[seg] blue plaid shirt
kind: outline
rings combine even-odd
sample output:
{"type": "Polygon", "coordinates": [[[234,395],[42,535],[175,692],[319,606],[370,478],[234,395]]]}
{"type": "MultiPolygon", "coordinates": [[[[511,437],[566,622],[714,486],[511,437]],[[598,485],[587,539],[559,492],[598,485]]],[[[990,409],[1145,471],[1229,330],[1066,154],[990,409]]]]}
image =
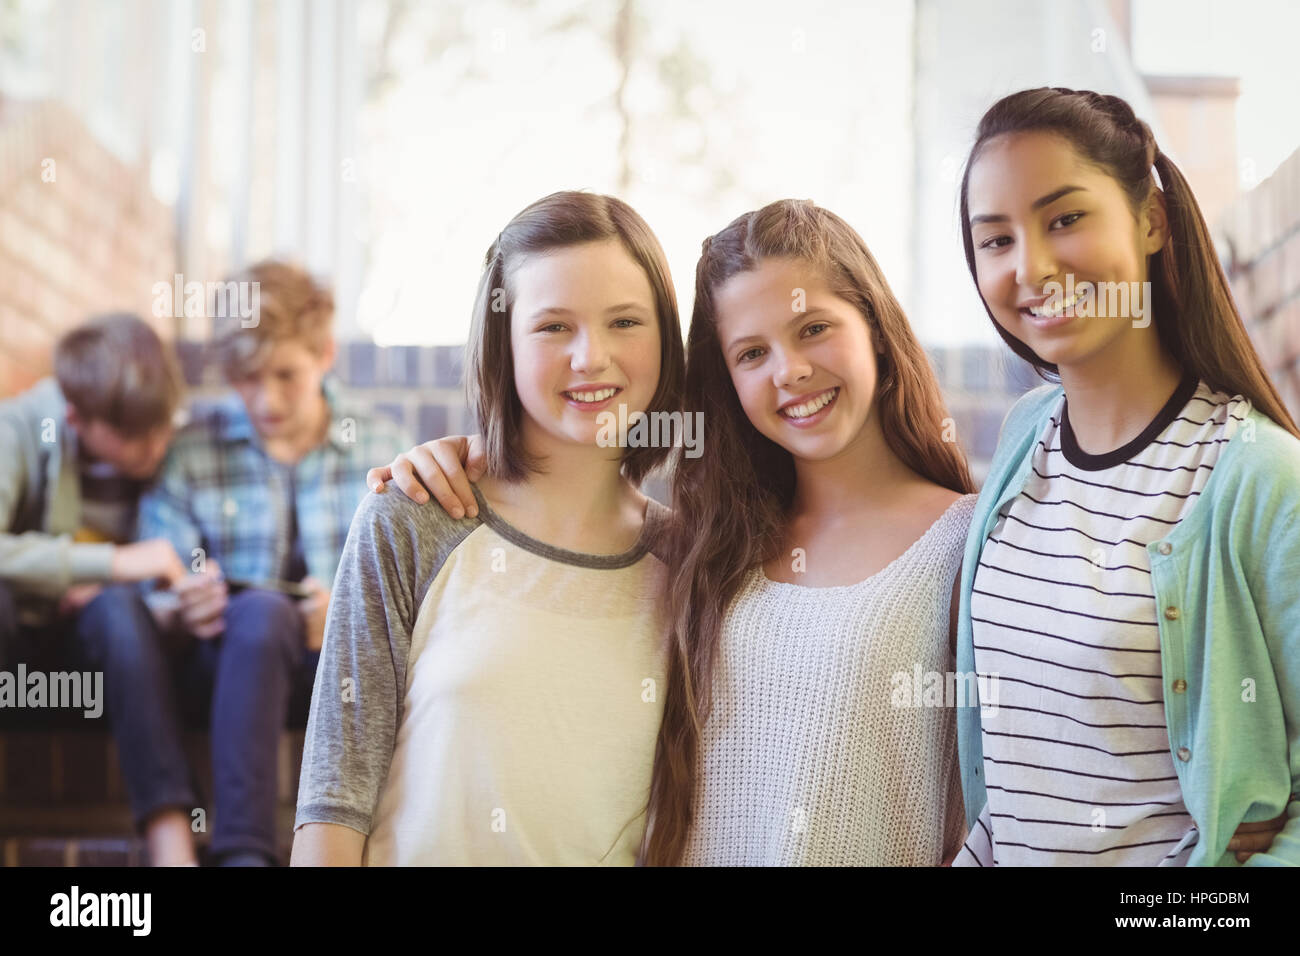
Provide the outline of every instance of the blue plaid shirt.
{"type": "MultiPolygon", "coordinates": [[[[218,560],[224,577],[257,581],[279,579],[290,555],[290,490],[284,465],[268,457],[238,395],[200,409],[173,440],[156,483],[140,500],[138,539],[165,538],[171,541],[185,566],[194,567],[195,549],[202,548],[207,560],[218,560]]],[[[331,587],[354,512],[367,491],[364,479],[369,468],[385,464],[413,444],[395,423],[342,406],[331,382],[323,388],[330,407],[329,438],[292,467],[296,492],[296,521],[308,574],[331,587]]]]}

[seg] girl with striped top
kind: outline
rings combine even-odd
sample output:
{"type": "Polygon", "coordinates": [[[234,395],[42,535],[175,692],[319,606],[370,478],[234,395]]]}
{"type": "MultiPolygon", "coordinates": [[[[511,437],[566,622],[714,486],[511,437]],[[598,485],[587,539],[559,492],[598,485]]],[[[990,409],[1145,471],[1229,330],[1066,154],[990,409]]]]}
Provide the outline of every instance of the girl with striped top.
{"type": "Polygon", "coordinates": [[[1293,583],[1300,570],[1300,435],[1248,340],[1194,198],[1177,167],[1156,146],[1150,130],[1121,99],[1083,91],[1038,88],[1006,97],[984,114],[962,183],[961,212],[967,263],[995,328],[1014,351],[1061,385],[1033,390],[1009,414],[972,523],[962,581],[958,663],[983,674],[984,709],[959,713],[963,786],[971,830],[957,865],[1231,865],[1234,829],[1289,813],[1290,819],[1250,864],[1300,863],[1300,601],[1293,583]]]}

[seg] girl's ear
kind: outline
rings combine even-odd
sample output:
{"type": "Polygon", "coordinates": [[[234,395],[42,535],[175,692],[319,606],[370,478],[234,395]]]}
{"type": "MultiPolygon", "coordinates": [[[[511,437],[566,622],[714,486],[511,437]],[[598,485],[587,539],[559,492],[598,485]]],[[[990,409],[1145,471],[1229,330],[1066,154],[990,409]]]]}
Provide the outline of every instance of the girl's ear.
{"type": "Polygon", "coordinates": [[[1163,190],[1153,187],[1143,209],[1140,222],[1143,247],[1146,255],[1152,255],[1161,250],[1169,240],[1169,226],[1167,206],[1163,190]]]}

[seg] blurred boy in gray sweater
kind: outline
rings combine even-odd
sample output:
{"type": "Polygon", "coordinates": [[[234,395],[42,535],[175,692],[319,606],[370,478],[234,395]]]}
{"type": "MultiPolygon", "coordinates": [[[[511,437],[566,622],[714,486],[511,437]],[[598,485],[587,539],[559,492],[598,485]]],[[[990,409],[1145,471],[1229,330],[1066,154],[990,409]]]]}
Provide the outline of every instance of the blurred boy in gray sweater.
{"type": "Polygon", "coordinates": [[[172,585],[187,573],[169,542],[161,539],[130,543],[135,527],[138,496],[161,464],[173,431],[173,419],[182,398],[182,383],[173,354],[146,323],[130,314],[111,314],[94,318],[64,335],[55,348],[54,374],[22,394],[0,402],[0,669],[11,669],[16,662],[51,663],[61,658],[81,612],[105,583],[163,580],[172,585]]]}

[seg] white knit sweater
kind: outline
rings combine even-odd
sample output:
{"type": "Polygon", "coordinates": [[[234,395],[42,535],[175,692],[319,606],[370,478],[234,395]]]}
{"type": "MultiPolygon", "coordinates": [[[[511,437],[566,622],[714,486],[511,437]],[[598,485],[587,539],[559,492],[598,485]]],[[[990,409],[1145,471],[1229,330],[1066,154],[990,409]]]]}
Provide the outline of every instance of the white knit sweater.
{"type": "Polygon", "coordinates": [[[687,865],[934,865],[959,847],[965,834],[957,765],[955,711],[943,706],[904,706],[927,673],[947,674],[955,668],[949,646],[949,604],[976,498],[970,494],[956,501],[904,554],[872,577],[853,585],[817,588],[771,581],[760,568],[751,569],[725,617],[713,684],[713,707],[701,741],[693,821],[684,859],[687,865]]]}

